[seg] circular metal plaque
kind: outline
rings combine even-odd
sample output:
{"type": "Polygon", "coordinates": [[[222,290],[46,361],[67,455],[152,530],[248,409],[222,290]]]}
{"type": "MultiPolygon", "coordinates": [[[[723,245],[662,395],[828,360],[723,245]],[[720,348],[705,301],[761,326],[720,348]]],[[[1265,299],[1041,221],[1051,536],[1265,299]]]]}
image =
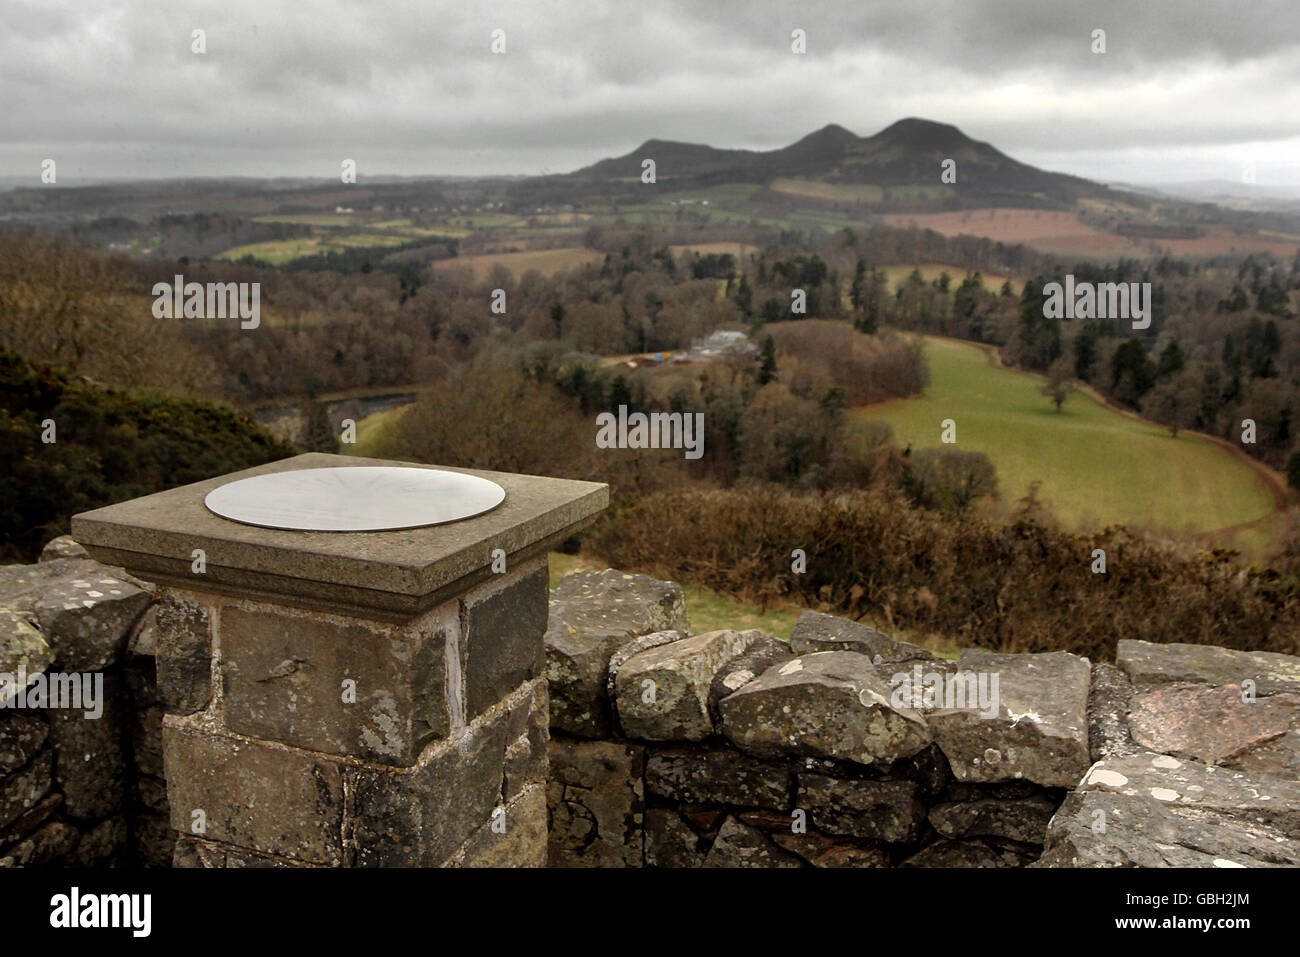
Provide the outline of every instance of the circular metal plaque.
{"type": "Polygon", "coordinates": [[[375,531],[405,529],[449,523],[479,515],[500,505],[506,494],[499,484],[475,476],[441,470],[397,467],[332,467],[271,473],[231,482],[212,491],[205,498],[205,506],[216,515],[244,524],[275,529],[314,531],[375,531]]]}

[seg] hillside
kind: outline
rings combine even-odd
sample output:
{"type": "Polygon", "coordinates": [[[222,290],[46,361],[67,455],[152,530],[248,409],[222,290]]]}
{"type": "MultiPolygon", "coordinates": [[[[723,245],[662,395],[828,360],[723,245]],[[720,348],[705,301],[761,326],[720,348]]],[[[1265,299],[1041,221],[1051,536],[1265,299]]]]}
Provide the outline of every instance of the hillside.
{"type": "Polygon", "coordinates": [[[1102,197],[1111,194],[1109,188],[1077,177],[1044,171],[1014,160],[987,143],[974,140],[953,125],[907,117],[871,136],[861,137],[833,123],[783,148],[767,151],[719,149],[704,145],[650,139],[624,156],[604,160],[561,177],[550,177],[553,185],[585,186],[597,189],[638,183],[644,158],[655,159],[658,182],[681,188],[728,182],[768,183],[781,177],[839,185],[869,184],[884,187],[944,187],[935,198],[1005,205],[1067,207],[1083,196],[1102,197]],[[948,158],[957,162],[957,183],[940,184],[940,164],[948,158]]]}
{"type": "Polygon", "coordinates": [[[67,532],[70,514],[286,457],[296,450],[256,425],[246,414],[223,404],[147,390],[104,389],[57,370],[33,366],[20,357],[0,349],[0,457],[7,465],[0,482],[0,561],[35,558],[49,538],[67,532]]]}
{"type": "MultiPolygon", "coordinates": [[[[1259,521],[1274,511],[1274,496],[1246,462],[1201,436],[1182,432],[1175,440],[1161,427],[1114,411],[1085,394],[1072,394],[1059,414],[1039,391],[1041,380],[1027,373],[990,364],[984,349],[974,344],[933,337],[925,337],[932,384],[923,397],[877,404],[855,413],[866,419],[891,423],[898,443],[920,448],[939,445],[940,421],[952,417],[957,423],[957,448],[986,452],[995,463],[1002,499],[1012,506],[1038,480],[1038,495],[1069,528],[1090,528],[1116,523],[1196,534],[1259,521]]],[[[1249,539],[1239,543],[1248,548],[1263,542],[1249,539]]]]}

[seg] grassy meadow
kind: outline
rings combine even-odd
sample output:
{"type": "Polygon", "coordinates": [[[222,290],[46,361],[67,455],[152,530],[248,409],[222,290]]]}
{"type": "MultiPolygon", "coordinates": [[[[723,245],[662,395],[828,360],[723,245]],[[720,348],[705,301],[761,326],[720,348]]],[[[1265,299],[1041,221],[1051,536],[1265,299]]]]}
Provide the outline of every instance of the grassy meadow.
{"type": "Polygon", "coordinates": [[[1274,510],[1273,497],[1251,466],[1201,436],[1183,433],[1174,439],[1161,427],[1122,414],[1077,391],[1071,395],[1059,414],[1039,390],[1042,380],[1032,375],[991,364],[985,350],[971,344],[926,336],[932,385],[922,397],[880,403],[854,412],[865,419],[890,422],[899,446],[939,446],[942,419],[956,420],[956,448],[983,451],[995,462],[1002,499],[1013,504],[1038,480],[1040,497],[1068,527],[1080,529],[1114,523],[1181,533],[1202,533],[1262,519],[1274,510]]]}

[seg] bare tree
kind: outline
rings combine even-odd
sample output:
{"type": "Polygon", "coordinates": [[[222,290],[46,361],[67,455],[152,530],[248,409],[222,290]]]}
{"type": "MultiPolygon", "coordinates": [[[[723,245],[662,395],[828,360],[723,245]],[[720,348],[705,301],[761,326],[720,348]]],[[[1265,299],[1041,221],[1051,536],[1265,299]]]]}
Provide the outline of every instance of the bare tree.
{"type": "Polygon", "coordinates": [[[1040,388],[1040,392],[1048,397],[1053,403],[1057,413],[1061,413],[1063,404],[1075,389],[1073,378],[1073,360],[1067,355],[1062,355],[1049,366],[1047,373],[1047,382],[1040,388]]]}

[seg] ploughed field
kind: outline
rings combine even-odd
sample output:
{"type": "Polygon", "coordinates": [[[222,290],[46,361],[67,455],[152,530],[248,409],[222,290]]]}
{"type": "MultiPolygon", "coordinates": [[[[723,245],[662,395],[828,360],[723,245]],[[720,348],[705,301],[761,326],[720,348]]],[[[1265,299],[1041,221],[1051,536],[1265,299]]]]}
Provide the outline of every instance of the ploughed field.
{"type": "Polygon", "coordinates": [[[1081,530],[1113,523],[1181,533],[1203,533],[1260,520],[1275,510],[1273,494],[1252,465],[1203,437],[1181,431],[1175,440],[1163,427],[1125,415],[1078,391],[1070,395],[1059,414],[1040,390],[1042,378],[992,364],[986,351],[974,344],[925,336],[932,384],[923,396],[862,407],[854,415],[891,423],[899,446],[940,447],[941,421],[950,418],[956,421],[956,448],[986,452],[996,466],[1002,500],[1011,504],[1028,492],[1032,482],[1040,479],[1039,496],[1066,526],[1081,530]]]}
{"type": "Polygon", "coordinates": [[[1183,239],[1167,238],[1154,239],[1126,236],[1085,223],[1077,212],[1002,208],[930,213],[893,213],[880,215],[880,220],[889,226],[931,229],[950,237],[964,234],[984,237],[1006,243],[1020,243],[1046,252],[1069,256],[1108,257],[1124,256],[1142,258],[1158,253],[1176,256],[1205,256],[1266,252],[1287,259],[1297,254],[1297,244],[1286,236],[1273,233],[1238,234],[1223,224],[1203,226],[1199,237],[1183,239]]]}

